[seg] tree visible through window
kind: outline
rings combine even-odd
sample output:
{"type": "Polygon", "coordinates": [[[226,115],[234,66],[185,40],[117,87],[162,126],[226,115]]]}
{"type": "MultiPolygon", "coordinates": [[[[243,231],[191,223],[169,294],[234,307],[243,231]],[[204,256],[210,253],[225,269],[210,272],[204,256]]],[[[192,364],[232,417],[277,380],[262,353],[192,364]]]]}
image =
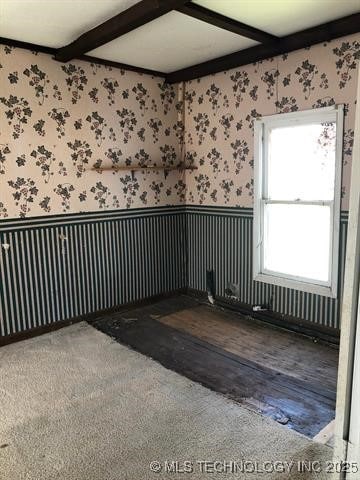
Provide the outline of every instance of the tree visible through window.
{"type": "Polygon", "coordinates": [[[254,278],[257,280],[329,296],[337,296],[338,241],[340,214],[341,166],[341,156],[343,121],[343,106],[264,117],[257,121],[255,131],[256,158],[255,163],[254,248],[254,278]]]}

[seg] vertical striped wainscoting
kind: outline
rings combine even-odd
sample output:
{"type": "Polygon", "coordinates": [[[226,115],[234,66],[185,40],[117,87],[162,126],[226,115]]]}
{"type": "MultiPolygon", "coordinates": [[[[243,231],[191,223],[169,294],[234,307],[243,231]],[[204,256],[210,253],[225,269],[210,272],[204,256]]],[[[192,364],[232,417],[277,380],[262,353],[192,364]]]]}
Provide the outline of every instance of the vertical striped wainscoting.
{"type": "MultiPolygon", "coordinates": [[[[339,314],[340,300],[252,281],[252,258],[253,216],[252,209],[196,206],[186,206],[186,213],[187,228],[188,282],[189,288],[200,291],[206,291],[206,270],[214,270],[215,288],[216,294],[225,297],[229,282],[235,285],[239,302],[250,305],[261,303],[268,303],[272,296],[272,305],[275,312],[319,324],[323,326],[339,328],[339,314]]],[[[345,257],[347,222],[347,213],[343,212],[341,218],[340,249],[340,286],[339,299],[341,294],[345,257]]]]}
{"type": "Polygon", "coordinates": [[[185,252],[186,243],[184,207],[161,207],[132,210],[32,218],[0,221],[0,336],[5,336],[81,315],[127,303],[186,287],[185,252]]]}

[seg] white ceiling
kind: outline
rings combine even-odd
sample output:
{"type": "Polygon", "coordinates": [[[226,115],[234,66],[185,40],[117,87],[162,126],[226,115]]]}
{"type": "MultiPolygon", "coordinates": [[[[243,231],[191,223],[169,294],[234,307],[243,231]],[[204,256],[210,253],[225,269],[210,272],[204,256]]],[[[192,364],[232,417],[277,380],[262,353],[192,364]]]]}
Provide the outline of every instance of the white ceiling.
{"type": "Polygon", "coordinates": [[[167,73],[245,48],[256,45],[256,42],[177,12],[171,12],[109,43],[90,52],[89,55],[101,58],[139,66],[167,73]]]}
{"type": "MultiPolygon", "coordinates": [[[[167,73],[243,49],[257,44],[255,42],[180,13],[171,12],[89,53],[100,58],[160,71],[167,73]]],[[[140,0],[0,0],[0,36],[8,38],[55,48],[67,45],[87,31],[133,5],[140,0]]],[[[198,4],[273,34],[281,36],[291,33],[360,11],[360,0],[193,0],[198,4]]]]}
{"type": "Polygon", "coordinates": [[[140,1],[138,0],[0,0],[0,36],[4,37],[51,47],[59,48],[73,41],[85,32],[98,25],[140,1]]]}
{"type": "Polygon", "coordinates": [[[195,3],[242,22],[278,36],[286,35],[355,13],[360,11],[360,0],[194,0],[195,3]]]}

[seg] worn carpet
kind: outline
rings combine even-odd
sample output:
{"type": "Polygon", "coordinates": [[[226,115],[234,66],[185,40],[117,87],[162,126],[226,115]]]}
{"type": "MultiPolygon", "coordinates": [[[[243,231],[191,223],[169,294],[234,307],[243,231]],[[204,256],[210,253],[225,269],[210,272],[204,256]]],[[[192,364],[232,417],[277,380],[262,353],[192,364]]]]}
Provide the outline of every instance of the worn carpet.
{"type": "Polygon", "coordinates": [[[211,479],[316,479],[327,478],[326,462],[331,456],[331,449],[314,443],[304,437],[201,386],[163,367],[154,361],[119,344],[87,324],[81,323],[56,332],[5,347],[0,349],[0,480],[139,480],[172,478],[211,479]],[[317,465],[313,474],[299,472],[306,461],[323,461],[321,474],[317,465]]]}

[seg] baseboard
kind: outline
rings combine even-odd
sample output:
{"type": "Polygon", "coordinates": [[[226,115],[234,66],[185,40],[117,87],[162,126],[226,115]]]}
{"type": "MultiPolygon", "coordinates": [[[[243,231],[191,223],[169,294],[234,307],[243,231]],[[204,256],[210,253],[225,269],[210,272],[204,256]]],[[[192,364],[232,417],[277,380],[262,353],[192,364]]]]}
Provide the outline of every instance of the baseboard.
{"type": "MultiPolygon", "coordinates": [[[[214,303],[220,307],[245,315],[250,316],[257,320],[271,324],[277,327],[305,335],[337,346],[340,341],[340,330],[315,324],[312,322],[284,315],[274,312],[254,312],[251,305],[245,304],[231,299],[227,297],[221,297],[217,296],[214,303]]],[[[203,301],[207,301],[207,293],[203,291],[187,288],[186,293],[191,296],[203,301]]]]}
{"type": "MultiPolygon", "coordinates": [[[[48,333],[82,321],[91,323],[96,320],[99,316],[128,310],[152,304],[161,300],[181,294],[186,294],[196,298],[201,301],[207,301],[207,293],[189,288],[181,288],[176,290],[152,296],[136,301],[83,315],[63,320],[39,327],[34,328],[7,336],[0,337],[0,347],[48,333]]],[[[223,308],[245,315],[251,316],[257,320],[271,324],[280,328],[302,334],[335,345],[339,345],[340,337],[340,332],[339,330],[314,324],[308,321],[294,318],[278,314],[274,312],[253,312],[251,305],[244,304],[225,297],[216,297],[216,305],[223,308]]]]}
{"type": "Polygon", "coordinates": [[[99,316],[119,312],[125,311],[148,305],[173,296],[186,293],[186,288],[181,288],[176,290],[152,296],[147,298],[102,310],[63,320],[51,323],[43,326],[37,327],[21,332],[16,333],[6,336],[0,338],[0,347],[52,332],[71,325],[84,321],[91,323],[96,320],[99,316]]]}

